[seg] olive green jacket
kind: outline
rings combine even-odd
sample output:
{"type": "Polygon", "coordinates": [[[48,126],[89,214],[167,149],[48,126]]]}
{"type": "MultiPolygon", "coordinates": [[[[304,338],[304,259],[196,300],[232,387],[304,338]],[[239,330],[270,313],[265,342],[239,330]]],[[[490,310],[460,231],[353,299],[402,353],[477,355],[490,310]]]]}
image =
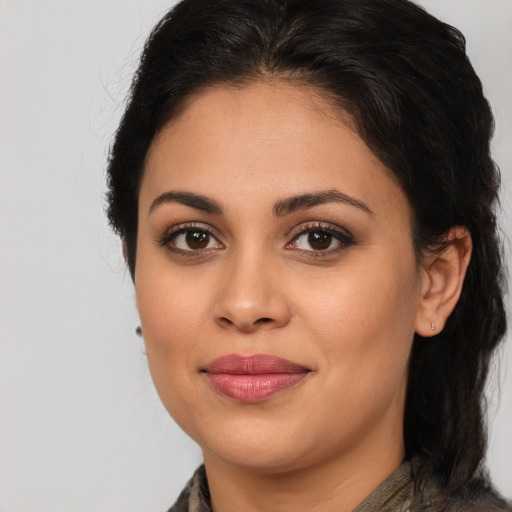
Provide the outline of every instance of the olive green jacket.
{"type": "MultiPolygon", "coordinates": [[[[421,486],[422,490],[418,491],[418,487],[414,482],[415,464],[407,460],[363,502],[352,511],[355,512],[512,512],[512,506],[508,504],[490,487],[482,486],[479,492],[471,497],[464,500],[457,496],[450,498],[441,498],[436,485],[428,483],[421,486]]],[[[167,512],[211,512],[209,491],[204,466],[200,466],[175,503],[167,512]]]]}

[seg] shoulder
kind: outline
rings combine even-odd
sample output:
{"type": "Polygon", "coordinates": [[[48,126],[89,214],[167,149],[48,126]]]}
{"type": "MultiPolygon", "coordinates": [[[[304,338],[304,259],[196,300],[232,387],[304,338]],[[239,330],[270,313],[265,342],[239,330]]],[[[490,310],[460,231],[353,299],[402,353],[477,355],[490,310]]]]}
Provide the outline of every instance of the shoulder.
{"type": "Polygon", "coordinates": [[[211,512],[210,503],[210,498],[207,479],[204,465],[201,465],[196,471],[185,487],[175,503],[167,512],[211,512]]]}
{"type": "Polygon", "coordinates": [[[453,500],[452,507],[447,509],[450,512],[476,512],[512,512],[512,505],[508,503],[489,485],[482,485],[478,490],[470,495],[463,501],[459,498],[453,500]]]}
{"type": "MultiPolygon", "coordinates": [[[[507,502],[489,483],[480,481],[472,482],[458,493],[448,497],[438,494],[434,494],[427,498],[425,507],[422,506],[418,508],[417,512],[512,512],[512,504],[507,502]]],[[[417,511],[412,507],[411,511],[417,511]]]]}
{"type": "Polygon", "coordinates": [[[485,468],[478,472],[473,478],[452,494],[448,494],[444,491],[439,479],[434,475],[422,470],[422,459],[415,457],[411,462],[411,478],[414,482],[414,496],[411,502],[410,512],[512,512],[512,503],[507,502],[496,490],[491,483],[485,468]]]}

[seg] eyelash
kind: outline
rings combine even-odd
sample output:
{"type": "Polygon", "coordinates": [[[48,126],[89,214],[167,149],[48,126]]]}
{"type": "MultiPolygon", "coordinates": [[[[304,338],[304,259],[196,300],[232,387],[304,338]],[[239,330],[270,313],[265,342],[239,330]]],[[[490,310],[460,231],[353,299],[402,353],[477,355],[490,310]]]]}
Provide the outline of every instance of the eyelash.
{"type": "MultiPolygon", "coordinates": [[[[291,240],[285,246],[286,249],[296,251],[310,258],[316,259],[333,255],[356,243],[352,234],[345,230],[327,223],[321,222],[314,222],[299,226],[297,229],[290,232],[291,240]],[[315,233],[315,232],[327,234],[340,244],[336,247],[331,249],[319,250],[309,250],[290,247],[302,237],[315,233]]],[[[206,254],[224,247],[224,244],[220,241],[221,237],[211,226],[193,223],[187,223],[174,226],[157,242],[163,247],[167,247],[170,252],[189,257],[195,257],[206,254]],[[195,230],[195,232],[204,233],[210,236],[219,243],[222,247],[183,250],[176,247],[171,244],[178,236],[195,230]]]]}

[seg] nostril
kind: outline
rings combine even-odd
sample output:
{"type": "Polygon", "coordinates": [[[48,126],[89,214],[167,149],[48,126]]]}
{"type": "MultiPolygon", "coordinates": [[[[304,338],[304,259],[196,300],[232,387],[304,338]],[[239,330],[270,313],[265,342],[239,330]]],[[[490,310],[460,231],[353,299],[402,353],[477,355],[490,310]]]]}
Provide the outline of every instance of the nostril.
{"type": "Polygon", "coordinates": [[[272,319],[270,318],[265,318],[267,317],[258,319],[255,323],[267,323],[272,322],[272,319]]]}

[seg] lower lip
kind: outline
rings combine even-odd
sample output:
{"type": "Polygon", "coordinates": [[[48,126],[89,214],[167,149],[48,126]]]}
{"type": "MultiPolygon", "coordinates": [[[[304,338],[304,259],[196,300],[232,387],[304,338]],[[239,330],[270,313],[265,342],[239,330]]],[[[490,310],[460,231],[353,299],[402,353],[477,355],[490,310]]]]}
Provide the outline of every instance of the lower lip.
{"type": "Polygon", "coordinates": [[[236,374],[216,373],[207,373],[210,383],[215,390],[228,397],[237,401],[245,403],[257,403],[265,400],[279,393],[296,385],[306,377],[309,372],[299,372],[295,373],[282,373],[260,374],[255,375],[247,374],[240,375],[236,374]]]}

